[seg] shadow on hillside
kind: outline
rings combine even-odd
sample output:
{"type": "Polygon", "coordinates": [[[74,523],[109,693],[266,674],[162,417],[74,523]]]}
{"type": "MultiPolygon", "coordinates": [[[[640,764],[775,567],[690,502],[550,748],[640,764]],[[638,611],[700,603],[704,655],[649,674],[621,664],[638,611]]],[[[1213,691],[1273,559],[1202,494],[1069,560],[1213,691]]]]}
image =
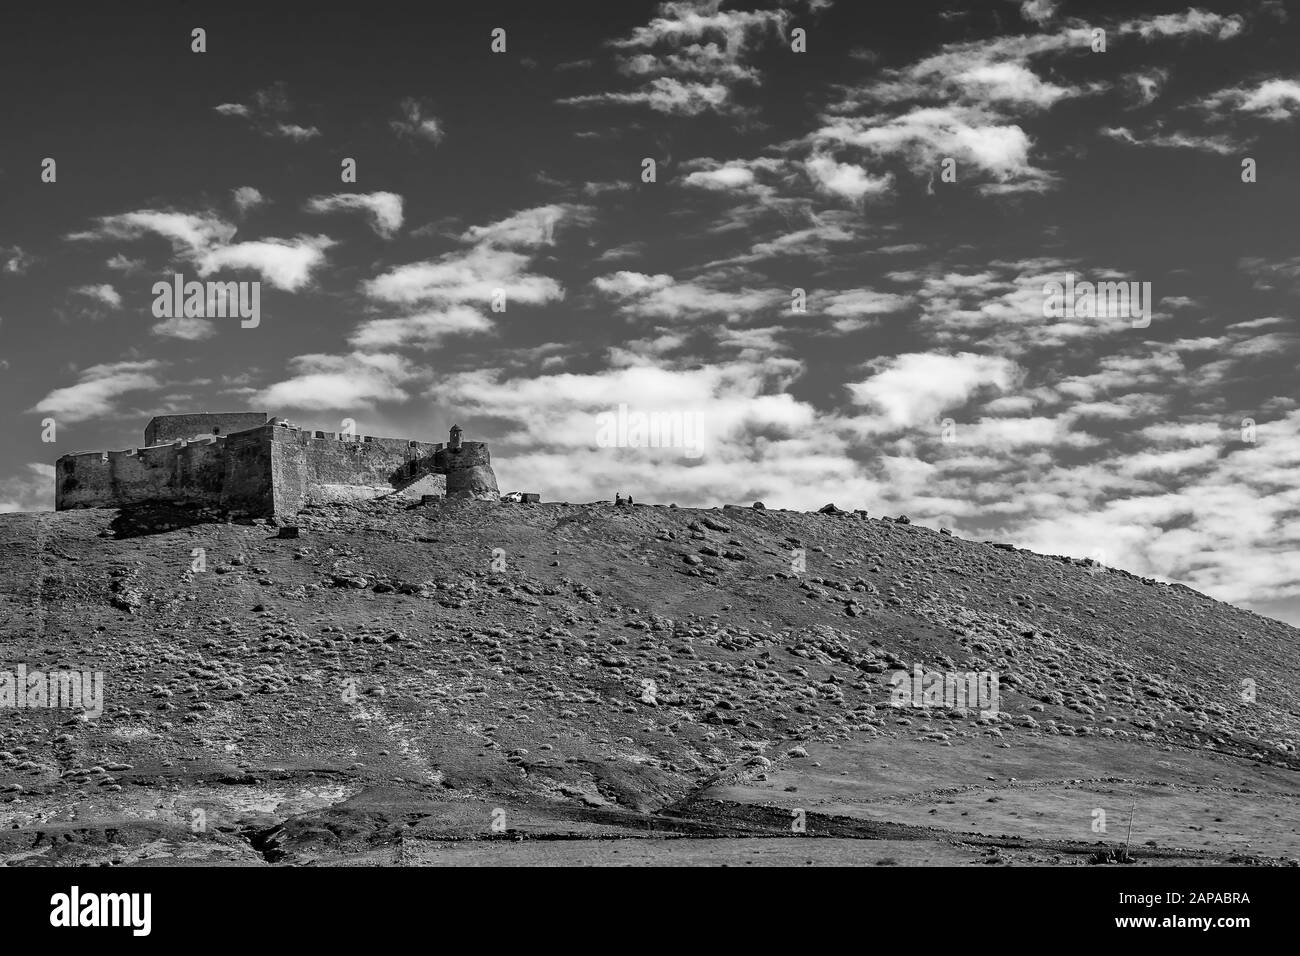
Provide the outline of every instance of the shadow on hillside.
{"type": "Polygon", "coordinates": [[[157,503],[122,508],[109,525],[116,539],[122,539],[153,535],[203,524],[224,523],[228,517],[223,511],[200,506],[157,503]]]}

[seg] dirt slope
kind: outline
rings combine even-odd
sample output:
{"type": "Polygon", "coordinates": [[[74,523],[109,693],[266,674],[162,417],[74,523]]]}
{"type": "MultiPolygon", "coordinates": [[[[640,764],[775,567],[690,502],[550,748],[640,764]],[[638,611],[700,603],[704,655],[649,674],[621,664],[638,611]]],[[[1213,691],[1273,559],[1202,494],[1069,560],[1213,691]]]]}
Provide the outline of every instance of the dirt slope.
{"type": "Polygon", "coordinates": [[[1299,705],[1290,676],[1300,672],[1300,631],[1177,586],[876,518],[731,508],[443,502],[424,506],[397,499],[304,512],[295,539],[266,524],[232,524],[183,510],[0,515],[0,669],[103,671],[107,702],[96,720],[65,710],[0,710],[0,858],[15,863],[549,863],[553,862],[1084,863],[1098,846],[1123,844],[1130,814],[1138,862],[1290,861],[1300,856],[1299,705]],[[993,671],[1000,676],[999,714],[890,706],[889,672],[920,665],[927,671],[993,671]]]}

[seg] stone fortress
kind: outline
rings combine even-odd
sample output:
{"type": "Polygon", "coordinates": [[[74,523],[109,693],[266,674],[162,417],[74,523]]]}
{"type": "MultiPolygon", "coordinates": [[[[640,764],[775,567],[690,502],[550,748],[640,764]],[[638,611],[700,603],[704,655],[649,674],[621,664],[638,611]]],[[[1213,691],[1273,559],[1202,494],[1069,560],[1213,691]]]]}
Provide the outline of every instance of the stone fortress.
{"type": "Polygon", "coordinates": [[[452,426],[447,444],[310,430],[261,412],[155,416],[144,429],[145,446],[128,450],[71,454],[58,458],[55,470],[55,510],[104,507],[118,508],[161,503],[202,506],[244,517],[292,516],[305,506],[338,501],[361,500],[399,492],[412,496],[433,495],[464,499],[499,500],[500,496],[486,443],[462,441],[460,426],[452,426]]]}

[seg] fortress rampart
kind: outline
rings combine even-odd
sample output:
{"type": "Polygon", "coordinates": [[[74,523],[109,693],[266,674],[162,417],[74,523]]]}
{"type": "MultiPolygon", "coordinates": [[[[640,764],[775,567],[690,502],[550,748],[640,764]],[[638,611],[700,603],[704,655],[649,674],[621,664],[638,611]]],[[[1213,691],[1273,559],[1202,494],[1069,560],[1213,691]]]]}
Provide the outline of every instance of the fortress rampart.
{"type": "Polygon", "coordinates": [[[125,451],[63,455],[56,464],[56,509],[130,506],[158,502],[208,506],[244,516],[292,515],[308,504],[370,498],[399,491],[496,500],[499,494],[485,443],[460,441],[460,428],[453,428],[452,441],[447,444],[309,430],[276,418],[245,429],[222,434],[221,429],[240,422],[237,415],[186,415],[151,420],[146,436],[191,432],[168,442],[125,451]]]}
{"type": "Polygon", "coordinates": [[[269,415],[259,412],[238,412],[234,413],[206,413],[156,416],[147,424],[144,435],[144,446],[162,445],[180,439],[210,434],[223,435],[255,428],[267,423],[269,415]]]}

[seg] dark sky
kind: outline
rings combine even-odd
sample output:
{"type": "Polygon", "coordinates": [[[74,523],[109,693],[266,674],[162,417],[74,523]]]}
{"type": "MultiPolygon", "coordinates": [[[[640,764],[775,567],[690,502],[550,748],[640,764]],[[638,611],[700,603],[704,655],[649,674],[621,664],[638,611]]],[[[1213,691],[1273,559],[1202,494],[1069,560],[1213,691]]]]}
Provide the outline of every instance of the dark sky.
{"type": "Polygon", "coordinates": [[[891,3],[774,3],[249,4],[9,5],[0,16],[0,78],[7,93],[0,144],[0,428],[10,452],[0,463],[0,511],[51,508],[53,459],[66,452],[137,446],[148,418],[165,412],[258,409],[318,427],[439,440],[454,420],[491,446],[502,487],[575,502],[634,492],[640,500],[705,505],[761,499],[774,508],[859,507],[1161,576],[1296,622],[1300,619],[1300,449],[1295,302],[1300,291],[1297,19],[1283,4],[891,3]],[[260,283],[260,320],[154,316],[154,283],[181,273],[186,280],[260,283]],[[1074,278],[1151,285],[1150,324],[1112,313],[1046,315],[1046,285],[1074,278]],[[607,447],[598,422],[619,408],[691,422],[705,438],[699,449],[607,447]],[[342,159],[356,159],[357,182],[340,181],[342,159]],[[191,52],[192,28],[206,29],[206,53],[191,52]],[[506,52],[491,52],[492,29],[506,30],[506,52]],[[44,158],[57,161],[57,181],[40,181],[44,158]],[[1257,182],[1241,181],[1245,158],[1255,160],[1257,182]],[[41,441],[45,419],[56,421],[56,442],[41,441]],[[644,159],[656,160],[656,181],[642,181],[644,159]]]}

